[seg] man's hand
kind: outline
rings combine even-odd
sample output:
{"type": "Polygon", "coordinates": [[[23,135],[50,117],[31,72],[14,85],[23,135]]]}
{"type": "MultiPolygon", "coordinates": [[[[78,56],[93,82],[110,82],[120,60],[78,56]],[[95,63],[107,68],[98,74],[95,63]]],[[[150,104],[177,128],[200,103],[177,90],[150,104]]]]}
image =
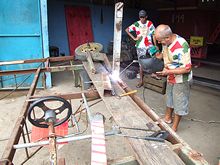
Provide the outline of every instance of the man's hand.
{"type": "Polygon", "coordinates": [[[132,39],[136,40],[134,41],[138,41],[142,36],[138,36],[132,39]]]}
{"type": "Polygon", "coordinates": [[[166,75],[170,74],[170,70],[169,70],[165,68],[164,67],[163,71],[157,72],[155,73],[162,76],[168,76],[166,75]]]}

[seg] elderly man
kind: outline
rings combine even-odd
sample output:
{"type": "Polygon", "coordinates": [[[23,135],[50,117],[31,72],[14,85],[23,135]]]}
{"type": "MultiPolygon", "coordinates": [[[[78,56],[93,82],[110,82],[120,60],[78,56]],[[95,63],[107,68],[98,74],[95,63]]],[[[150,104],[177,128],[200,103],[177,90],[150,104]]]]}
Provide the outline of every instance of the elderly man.
{"type": "Polygon", "coordinates": [[[155,29],[154,25],[151,21],[146,18],[148,18],[147,14],[145,10],[140,10],[139,13],[139,21],[137,21],[131,25],[125,30],[130,37],[135,41],[136,41],[136,45],[138,59],[140,66],[140,81],[136,87],[140,88],[143,84],[143,71],[147,73],[148,74],[152,74],[152,78],[153,77],[157,78],[157,75],[153,74],[157,71],[161,71],[163,68],[163,62],[155,57],[158,52],[157,48],[154,44],[152,40],[155,29]],[[135,32],[136,34],[135,36],[130,32],[135,32]],[[150,57],[154,57],[155,58],[152,58],[150,57]]]}
{"type": "Polygon", "coordinates": [[[191,60],[190,53],[190,49],[188,44],[185,39],[176,34],[173,34],[171,28],[167,25],[159,25],[155,31],[155,37],[157,41],[163,45],[162,56],[164,60],[164,69],[160,72],[156,73],[163,76],[167,76],[167,85],[166,92],[167,100],[166,102],[167,106],[165,115],[164,120],[167,123],[173,123],[172,128],[175,132],[176,131],[182,116],[187,115],[188,113],[189,105],[190,83],[192,79],[191,60]],[[172,121],[172,114],[174,112],[174,118],[172,121]]]}

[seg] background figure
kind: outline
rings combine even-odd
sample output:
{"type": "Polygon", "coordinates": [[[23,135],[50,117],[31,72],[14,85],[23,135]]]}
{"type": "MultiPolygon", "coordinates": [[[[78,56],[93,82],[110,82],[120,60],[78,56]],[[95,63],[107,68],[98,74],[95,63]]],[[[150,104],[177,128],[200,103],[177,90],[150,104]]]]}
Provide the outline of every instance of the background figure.
{"type": "Polygon", "coordinates": [[[192,79],[191,60],[190,53],[190,49],[188,44],[185,39],[176,34],[173,34],[169,26],[167,25],[159,25],[155,31],[155,37],[157,41],[163,45],[162,55],[164,60],[164,67],[163,71],[156,73],[160,75],[167,76],[167,85],[166,92],[167,100],[166,102],[167,106],[165,115],[164,120],[167,123],[173,123],[172,130],[176,131],[182,116],[186,115],[188,114],[189,104],[190,85],[189,83],[192,79]],[[172,114],[174,111],[174,120],[172,120],[172,114]]]}
{"type": "MultiPolygon", "coordinates": [[[[152,62],[157,61],[157,59],[152,61],[150,60],[151,61],[146,60],[152,57],[150,56],[154,56],[157,52],[153,51],[155,52],[152,51],[153,49],[156,50],[152,40],[155,29],[155,28],[152,22],[148,20],[147,19],[147,15],[145,10],[141,10],[139,13],[139,18],[140,20],[136,22],[131,25],[125,30],[130,37],[135,41],[136,41],[136,45],[138,59],[140,66],[140,81],[137,86],[137,87],[141,87],[143,84],[143,67],[145,64],[145,71],[151,71],[146,68],[150,68],[152,66],[152,62]],[[133,36],[131,32],[135,32],[136,34],[136,38],[134,35],[133,36]]],[[[157,71],[163,70],[162,69],[162,68],[158,70],[157,71]]],[[[148,75],[149,73],[151,74],[153,72],[149,72],[148,75]]]]}

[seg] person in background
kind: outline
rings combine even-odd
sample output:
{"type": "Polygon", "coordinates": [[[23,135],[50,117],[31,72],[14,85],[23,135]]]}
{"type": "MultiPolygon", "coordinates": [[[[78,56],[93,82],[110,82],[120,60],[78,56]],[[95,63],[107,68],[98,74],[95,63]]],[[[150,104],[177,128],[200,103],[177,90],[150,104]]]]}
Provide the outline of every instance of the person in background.
{"type": "Polygon", "coordinates": [[[190,82],[192,79],[191,61],[190,50],[189,46],[185,39],[178,35],[173,33],[171,29],[168,25],[164,25],[162,24],[157,27],[155,31],[155,39],[164,46],[161,54],[164,61],[164,69],[156,73],[163,76],[167,76],[166,99],[166,110],[164,120],[167,123],[173,123],[172,128],[176,132],[181,119],[181,117],[187,115],[189,111],[189,104],[190,86],[190,82]],[[174,118],[172,121],[172,115],[174,111],[174,118]]]}
{"type": "Polygon", "coordinates": [[[140,67],[140,81],[137,85],[138,88],[142,86],[143,84],[143,71],[155,78],[158,78],[156,74],[153,73],[155,70],[155,66],[159,67],[160,68],[155,71],[158,71],[162,70],[163,66],[163,62],[157,59],[151,59],[151,57],[154,57],[158,52],[156,45],[155,47],[153,41],[153,36],[155,29],[154,25],[153,24],[150,20],[147,20],[147,14],[145,10],[140,10],[139,13],[139,18],[140,20],[136,22],[131,25],[125,30],[130,37],[135,41],[136,41],[136,45],[137,55],[140,67]],[[135,32],[136,34],[135,36],[130,32],[135,32]],[[154,65],[156,61],[157,64],[158,65],[154,65]],[[154,68],[151,67],[154,66],[154,68]]]}

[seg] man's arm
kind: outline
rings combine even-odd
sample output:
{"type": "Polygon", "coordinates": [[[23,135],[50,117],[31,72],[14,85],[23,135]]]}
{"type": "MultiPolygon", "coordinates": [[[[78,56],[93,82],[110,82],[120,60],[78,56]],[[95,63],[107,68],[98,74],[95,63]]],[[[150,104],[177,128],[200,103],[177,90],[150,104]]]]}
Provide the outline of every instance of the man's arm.
{"type": "Polygon", "coordinates": [[[191,70],[191,65],[190,64],[188,65],[187,66],[182,68],[168,69],[164,68],[163,71],[159,72],[155,72],[158,74],[164,76],[171,74],[182,74],[189,73],[191,70]]]}
{"type": "Polygon", "coordinates": [[[129,32],[129,28],[125,28],[127,29],[125,30],[128,35],[135,41],[139,40],[141,36],[137,37],[139,36],[135,37],[129,32]]]}

